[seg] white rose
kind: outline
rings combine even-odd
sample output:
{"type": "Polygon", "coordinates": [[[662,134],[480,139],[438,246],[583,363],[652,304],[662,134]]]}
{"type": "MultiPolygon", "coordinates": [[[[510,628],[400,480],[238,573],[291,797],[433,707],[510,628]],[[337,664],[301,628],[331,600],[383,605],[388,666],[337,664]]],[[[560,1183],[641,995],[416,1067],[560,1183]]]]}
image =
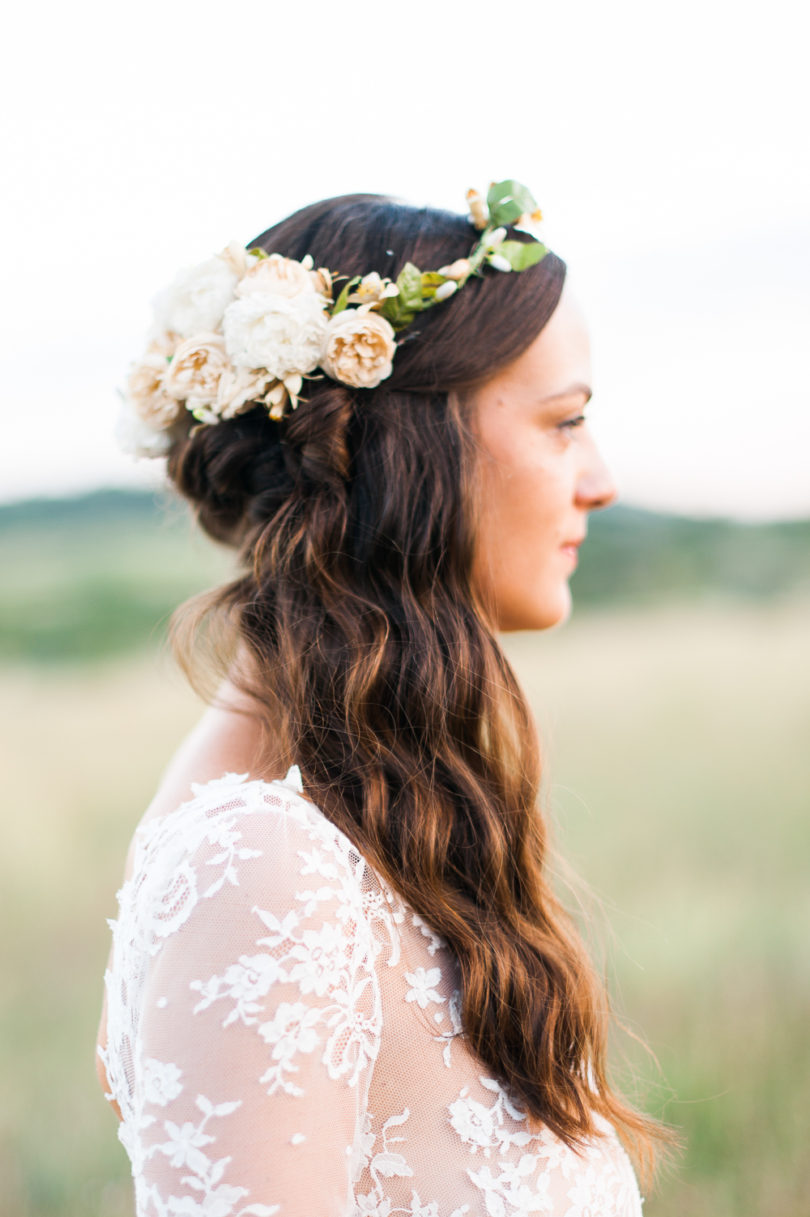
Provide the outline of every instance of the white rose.
{"type": "Polygon", "coordinates": [[[243,297],[256,293],[273,293],[289,298],[317,291],[316,278],[312,271],[294,260],[273,252],[268,258],[253,259],[237,286],[236,293],[238,297],[243,297]]]}
{"type": "Polygon", "coordinates": [[[179,344],[163,378],[163,386],[166,393],[177,401],[186,403],[186,408],[192,411],[199,406],[210,406],[217,398],[220,379],[229,366],[224,340],[220,334],[202,333],[179,344]]]}
{"type": "Polygon", "coordinates": [[[391,374],[393,357],[396,347],[394,330],[386,319],[362,308],[345,310],[330,319],[320,364],[331,378],[354,387],[373,388],[391,374]]]}
{"type": "Polygon", "coordinates": [[[158,323],[162,328],[173,331],[185,339],[201,332],[209,332],[219,328],[225,310],[233,298],[239,278],[228,258],[216,256],[194,267],[182,270],[171,286],[158,295],[155,301],[155,313],[158,323]]]}
{"type": "Polygon", "coordinates": [[[318,365],[327,327],[327,318],[322,297],[313,291],[290,297],[267,293],[252,293],[233,302],[226,311],[223,321],[226,349],[236,368],[265,369],[272,378],[282,380],[291,375],[311,373],[318,365]]]}

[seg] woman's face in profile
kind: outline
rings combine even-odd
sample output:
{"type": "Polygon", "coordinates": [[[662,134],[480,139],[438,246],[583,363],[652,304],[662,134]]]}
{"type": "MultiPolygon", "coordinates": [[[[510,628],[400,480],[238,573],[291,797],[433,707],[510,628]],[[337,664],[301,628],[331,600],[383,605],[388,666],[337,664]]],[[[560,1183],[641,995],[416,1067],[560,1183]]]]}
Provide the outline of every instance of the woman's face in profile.
{"type": "Polygon", "coordinates": [[[566,286],[553,316],[538,336],[519,358],[473,393],[472,424],[480,446],[480,503],[474,577],[486,603],[493,606],[498,630],[543,629],[563,621],[570,613],[571,599],[568,581],[577,564],[577,549],[586,536],[588,513],[614,501],[614,484],[588,430],[584,412],[592,390],[588,333],[583,319],[566,286]]]}

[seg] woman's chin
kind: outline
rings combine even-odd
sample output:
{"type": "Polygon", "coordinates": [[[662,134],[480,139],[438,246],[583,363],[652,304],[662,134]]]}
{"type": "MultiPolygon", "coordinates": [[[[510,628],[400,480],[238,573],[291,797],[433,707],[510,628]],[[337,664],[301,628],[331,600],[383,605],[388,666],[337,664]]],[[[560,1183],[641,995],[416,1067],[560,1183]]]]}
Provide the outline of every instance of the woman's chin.
{"type": "Polygon", "coordinates": [[[553,595],[548,595],[509,606],[504,606],[503,612],[498,613],[497,629],[501,632],[534,631],[549,629],[562,625],[569,619],[572,611],[572,596],[566,581],[553,595]]]}

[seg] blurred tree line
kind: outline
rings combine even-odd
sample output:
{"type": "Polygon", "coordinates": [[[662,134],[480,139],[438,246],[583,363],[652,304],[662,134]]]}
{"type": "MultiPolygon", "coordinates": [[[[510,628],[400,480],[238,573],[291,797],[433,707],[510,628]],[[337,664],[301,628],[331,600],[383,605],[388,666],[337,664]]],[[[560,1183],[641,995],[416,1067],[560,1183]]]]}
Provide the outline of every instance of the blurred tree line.
{"type": "MultiPolygon", "coordinates": [[[[122,490],[104,490],[74,498],[33,500],[0,506],[0,660],[19,662],[78,662],[118,654],[162,640],[172,610],[187,597],[228,577],[234,566],[233,554],[202,537],[185,506],[165,494],[122,490]]],[[[810,592],[810,520],[749,525],[722,519],[696,519],[652,513],[619,505],[591,518],[589,541],[583,548],[572,586],[578,610],[673,601],[775,600],[810,592]]]]}

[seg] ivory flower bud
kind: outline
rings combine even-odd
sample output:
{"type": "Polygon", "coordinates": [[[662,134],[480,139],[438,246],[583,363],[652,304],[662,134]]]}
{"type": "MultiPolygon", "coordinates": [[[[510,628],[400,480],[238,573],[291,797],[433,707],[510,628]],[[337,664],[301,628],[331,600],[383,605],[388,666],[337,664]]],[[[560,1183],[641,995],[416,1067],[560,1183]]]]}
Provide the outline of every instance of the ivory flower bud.
{"type": "Polygon", "coordinates": [[[501,226],[492,231],[488,239],[487,244],[489,248],[496,248],[502,244],[506,237],[507,231],[505,227],[501,226]]]}
{"type": "Polygon", "coordinates": [[[471,265],[468,258],[461,258],[448,265],[440,268],[438,273],[449,279],[459,281],[467,277],[471,272],[471,265]]]}
{"type": "Polygon", "coordinates": [[[489,209],[482,195],[476,189],[469,189],[466,196],[472,222],[477,229],[482,230],[486,228],[489,221],[489,209]]]}
{"type": "Polygon", "coordinates": [[[488,264],[495,269],[502,272],[512,272],[512,266],[506,258],[498,254],[493,254],[488,257],[488,264]]]}
{"type": "Polygon", "coordinates": [[[359,388],[373,388],[390,375],[396,345],[394,331],[388,320],[363,307],[356,309],[348,309],[330,318],[320,363],[330,377],[345,384],[359,388]]]}
{"type": "Polygon", "coordinates": [[[286,405],[289,399],[285,385],[281,382],[276,382],[267,393],[264,400],[268,408],[269,417],[275,421],[279,421],[283,418],[286,405]]]}
{"type": "Polygon", "coordinates": [[[272,293],[288,298],[293,298],[302,294],[313,293],[317,290],[313,271],[301,263],[276,253],[254,261],[236,287],[236,295],[241,298],[257,293],[272,293]]]}
{"type": "Polygon", "coordinates": [[[437,288],[435,294],[435,300],[440,302],[449,299],[458,289],[458,283],[451,279],[449,279],[437,288]]]}

